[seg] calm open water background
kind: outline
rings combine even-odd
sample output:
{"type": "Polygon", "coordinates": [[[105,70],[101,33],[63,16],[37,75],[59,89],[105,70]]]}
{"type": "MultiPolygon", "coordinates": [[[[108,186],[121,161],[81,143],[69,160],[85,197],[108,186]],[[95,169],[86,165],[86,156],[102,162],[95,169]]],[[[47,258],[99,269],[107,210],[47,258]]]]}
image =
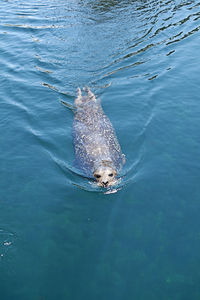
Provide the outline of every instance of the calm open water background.
{"type": "Polygon", "coordinates": [[[0,142],[0,300],[83,300],[123,300],[200,300],[200,127],[199,123],[200,107],[200,64],[200,2],[196,0],[152,1],[80,0],[58,1],[54,0],[28,1],[0,1],[0,67],[1,71],[0,92],[1,131],[0,142]],[[88,180],[70,171],[73,165],[72,128],[73,113],[60,104],[59,99],[73,103],[77,87],[89,86],[101,98],[104,109],[114,125],[127,162],[122,172],[123,178],[118,191],[112,194],[106,194],[91,185],[88,180]]]}

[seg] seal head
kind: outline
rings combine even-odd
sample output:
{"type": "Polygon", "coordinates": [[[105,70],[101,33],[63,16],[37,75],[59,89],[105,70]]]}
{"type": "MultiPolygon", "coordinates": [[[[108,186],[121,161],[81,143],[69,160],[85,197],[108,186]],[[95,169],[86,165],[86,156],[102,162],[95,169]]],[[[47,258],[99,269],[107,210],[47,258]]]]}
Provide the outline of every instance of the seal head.
{"type": "Polygon", "coordinates": [[[93,174],[96,180],[98,185],[102,187],[107,187],[111,186],[115,184],[116,180],[115,178],[117,174],[116,170],[113,165],[111,161],[108,161],[102,160],[96,168],[93,174]]]}

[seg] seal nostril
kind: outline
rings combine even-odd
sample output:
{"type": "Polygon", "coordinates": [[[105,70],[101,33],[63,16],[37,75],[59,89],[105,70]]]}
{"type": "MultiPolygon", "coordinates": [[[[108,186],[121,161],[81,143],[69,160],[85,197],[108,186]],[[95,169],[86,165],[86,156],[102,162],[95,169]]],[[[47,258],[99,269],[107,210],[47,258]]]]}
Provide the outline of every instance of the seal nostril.
{"type": "Polygon", "coordinates": [[[107,186],[108,185],[108,181],[104,182],[102,182],[104,186],[107,186]]]}

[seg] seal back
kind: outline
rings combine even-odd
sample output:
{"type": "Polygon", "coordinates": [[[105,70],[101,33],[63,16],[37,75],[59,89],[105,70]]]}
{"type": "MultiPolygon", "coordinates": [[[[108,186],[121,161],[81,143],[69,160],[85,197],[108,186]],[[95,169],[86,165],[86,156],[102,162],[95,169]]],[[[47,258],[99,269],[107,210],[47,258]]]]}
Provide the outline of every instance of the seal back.
{"type": "Polygon", "coordinates": [[[75,100],[75,104],[76,108],[74,116],[73,129],[73,141],[75,152],[75,166],[83,171],[84,175],[89,177],[93,177],[93,173],[96,167],[101,163],[108,164],[112,164],[117,171],[119,171],[124,163],[126,155],[122,154],[121,148],[117,139],[115,131],[109,119],[105,114],[103,110],[100,102],[88,88],[87,91],[87,96],[81,96],[80,88],[78,91],[78,96],[75,100]]]}

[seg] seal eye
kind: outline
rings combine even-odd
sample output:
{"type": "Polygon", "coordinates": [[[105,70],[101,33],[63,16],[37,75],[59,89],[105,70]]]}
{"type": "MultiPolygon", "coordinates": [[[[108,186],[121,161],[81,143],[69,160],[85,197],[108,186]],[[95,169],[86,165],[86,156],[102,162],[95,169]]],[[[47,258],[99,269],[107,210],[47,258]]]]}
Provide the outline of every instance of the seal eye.
{"type": "Polygon", "coordinates": [[[113,173],[109,174],[110,177],[114,176],[113,175],[113,173]]]}
{"type": "Polygon", "coordinates": [[[93,175],[97,178],[100,178],[102,176],[98,174],[93,175]]]}

